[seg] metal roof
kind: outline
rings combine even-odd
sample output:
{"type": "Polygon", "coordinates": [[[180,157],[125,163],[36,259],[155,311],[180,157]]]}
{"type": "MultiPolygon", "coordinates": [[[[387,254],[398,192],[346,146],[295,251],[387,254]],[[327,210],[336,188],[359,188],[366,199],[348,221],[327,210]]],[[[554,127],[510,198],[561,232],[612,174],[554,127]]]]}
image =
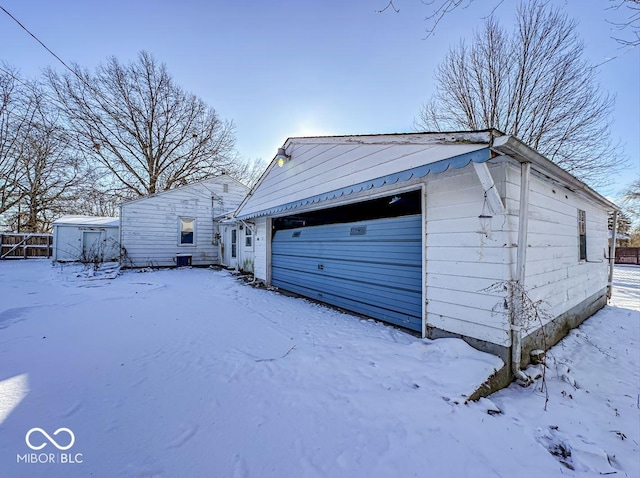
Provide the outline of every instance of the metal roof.
{"type": "Polygon", "coordinates": [[[97,216],[75,215],[65,215],[53,222],[53,226],[66,225],[89,226],[115,227],[119,227],[120,222],[120,218],[97,216]]]}

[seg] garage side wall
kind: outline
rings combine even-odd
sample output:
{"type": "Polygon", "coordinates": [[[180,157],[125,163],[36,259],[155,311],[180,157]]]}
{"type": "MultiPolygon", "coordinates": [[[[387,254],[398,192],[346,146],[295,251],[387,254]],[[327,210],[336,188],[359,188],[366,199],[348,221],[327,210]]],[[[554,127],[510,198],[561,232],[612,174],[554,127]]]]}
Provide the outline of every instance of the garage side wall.
{"type": "MultiPolygon", "coordinates": [[[[532,173],[530,184],[529,225],[525,286],[532,300],[542,302],[550,317],[555,320],[546,327],[546,346],[551,346],[566,334],[571,327],[575,327],[605,304],[608,267],[607,254],[608,241],[607,222],[607,211],[601,206],[584,198],[564,187],[532,173]],[[586,222],[586,257],[580,258],[579,211],[584,211],[586,222]]],[[[517,231],[519,202],[520,172],[515,166],[508,165],[506,177],[507,207],[509,214],[509,223],[512,231],[517,231]]],[[[529,350],[542,347],[542,333],[533,334],[523,344],[523,358],[528,357],[529,350]]],[[[536,323],[528,329],[530,333],[538,328],[536,323]]],[[[515,264],[515,246],[513,252],[515,264]]]]}
{"type": "MultiPolygon", "coordinates": [[[[509,279],[509,245],[511,241],[506,230],[506,215],[493,215],[484,199],[484,191],[472,166],[462,169],[429,177],[426,186],[426,300],[427,336],[433,338],[451,335],[465,337],[472,345],[505,357],[510,343],[510,328],[509,317],[504,306],[505,293],[497,284],[509,279]]],[[[498,163],[489,167],[502,197],[504,189],[505,165],[498,163]]]]}
{"type": "Polygon", "coordinates": [[[255,235],[254,258],[254,274],[257,279],[267,282],[268,280],[267,270],[268,270],[267,264],[268,244],[270,240],[270,236],[268,233],[268,223],[270,222],[266,217],[255,218],[255,227],[256,231],[255,235]]]}

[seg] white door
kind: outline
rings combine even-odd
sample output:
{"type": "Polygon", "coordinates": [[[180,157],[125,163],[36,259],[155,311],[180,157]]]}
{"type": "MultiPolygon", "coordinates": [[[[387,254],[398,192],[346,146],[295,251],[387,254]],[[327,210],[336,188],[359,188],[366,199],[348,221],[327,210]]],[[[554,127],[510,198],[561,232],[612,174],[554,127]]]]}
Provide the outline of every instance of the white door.
{"type": "Polygon", "coordinates": [[[236,268],[238,259],[238,229],[234,226],[224,226],[223,229],[222,255],[223,259],[223,265],[232,268],[236,268]]]}
{"type": "Polygon", "coordinates": [[[102,261],[105,252],[101,242],[101,232],[89,231],[83,231],[82,248],[82,257],[83,261],[97,262],[97,260],[102,261]]]}

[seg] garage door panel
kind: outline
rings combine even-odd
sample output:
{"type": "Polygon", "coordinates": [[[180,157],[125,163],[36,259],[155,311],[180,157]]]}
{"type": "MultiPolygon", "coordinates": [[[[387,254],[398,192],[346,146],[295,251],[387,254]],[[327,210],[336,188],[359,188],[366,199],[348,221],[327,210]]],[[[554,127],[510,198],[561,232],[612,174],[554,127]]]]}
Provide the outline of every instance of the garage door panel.
{"type": "Polygon", "coordinates": [[[356,262],[383,263],[403,265],[420,265],[420,260],[415,257],[420,257],[421,247],[419,243],[396,243],[388,241],[376,244],[364,243],[347,245],[334,243],[321,245],[317,244],[299,243],[290,247],[280,244],[272,246],[272,255],[279,256],[311,257],[318,260],[331,259],[356,262]]]}
{"type": "Polygon", "coordinates": [[[421,330],[422,303],[422,215],[406,216],[338,224],[331,224],[275,231],[272,246],[272,281],[273,285],[350,310],[416,330],[421,330]]]}
{"type": "Polygon", "coordinates": [[[372,221],[361,221],[349,223],[322,225],[324,226],[306,227],[277,231],[280,236],[279,242],[313,241],[326,242],[331,240],[350,241],[361,241],[365,235],[370,241],[386,237],[395,240],[409,239],[413,240],[421,235],[422,225],[414,220],[415,216],[405,216],[407,217],[381,219],[379,223],[372,221]],[[358,228],[365,227],[364,231],[358,228]]]}
{"type": "Polygon", "coordinates": [[[295,284],[304,284],[313,298],[321,300],[324,293],[347,297],[357,297],[360,302],[375,303],[386,309],[395,309],[407,314],[412,313],[414,304],[420,300],[421,291],[396,288],[349,279],[334,277],[320,277],[315,274],[310,274],[297,271],[286,271],[287,280],[279,280],[273,281],[273,285],[287,289],[287,286],[295,284]]]}
{"type": "Polygon", "coordinates": [[[374,271],[370,262],[364,263],[349,261],[342,261],[334,259],[323,259],[321,264],[316,258],[294,257],[284,257],[280,256],[271,263],[274,268],[279,268],[331,277],[339,277],[357,279],[374,284],[387,285],[393,287],[405,287],[407,283],[419,283],[422,269],[418,266],[412,267],[390,264],[378,264],[374,271]],[[323,269],[319,270],[318,265],[323,265],[323,269]]]}
{"type": "Polygon", "coordinates": [[[326,292],[321,296],[317,297],[313,297],[308,288],[295,284],[284,284],[280,287],[307,297],[314,298],[323,302],[381,320],[417,331],[421,330],[421,319],[412,315],[402,313],[397,310],[391,310],[387,309],[354,299],[353,297],[348,297],[340,296],[326,292]]]}

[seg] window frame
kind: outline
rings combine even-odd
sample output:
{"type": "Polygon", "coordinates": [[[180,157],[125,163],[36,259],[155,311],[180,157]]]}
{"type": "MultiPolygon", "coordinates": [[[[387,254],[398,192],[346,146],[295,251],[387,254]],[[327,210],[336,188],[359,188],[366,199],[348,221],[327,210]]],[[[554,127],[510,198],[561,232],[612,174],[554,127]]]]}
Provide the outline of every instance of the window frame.
{"type": "Polygon", "coordinates": [[[253,232],[249,226],[245,227],[245,242],[244,247],[249,248],[253,246],[253,232]]]}
{"type": "Polygon", "coordinates": [[[587,228],[586,211],[579,209],[577,211],[577,218],[578,240],[578,258],[580,262],[587,262],[587,236],[586,232],[587,228]]]}
{"type": "Polygon", "coordinates": [[[197,221],[195,217],[180,216],[178,219],[178,247],[195,247],[196,243],[197,221]],[[193,230],[192,233],[192,242],[183,242],[183,221],[191,221],[193,230]]]}

